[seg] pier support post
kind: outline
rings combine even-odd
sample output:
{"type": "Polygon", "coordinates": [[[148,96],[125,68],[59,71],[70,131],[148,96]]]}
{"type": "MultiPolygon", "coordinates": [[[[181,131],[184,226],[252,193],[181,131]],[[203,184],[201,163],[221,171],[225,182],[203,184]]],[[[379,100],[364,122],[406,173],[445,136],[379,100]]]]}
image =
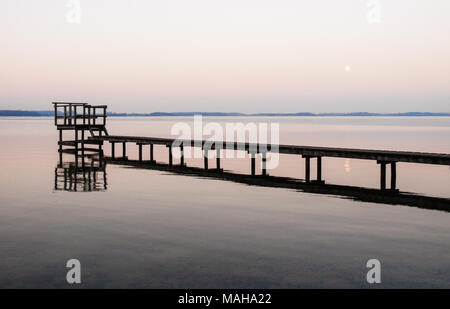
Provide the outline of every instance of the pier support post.
{"type": "Polygon", "coordinates": [[[207,170],[208,170],[208,149],[205,148],[204,151],[204,169],[207,170]]]}
{"type": "Polygon", "coordinates": [[[115,159],[115,142],[111,142],[111,155],[112,159],[115,159]]]}
{"type": "Polygon", "coordinates": [[[391,161],[393,162],[385,161],[377,161],[378,164],[380,164],[380,189],[382,190],[386,190],[386,165],[390,163],[391,169],[390,190],[393,191],[397,191],[396,184],[397,173],[396,170],[396,163],[398,162],[391,161]]]}
{"type": "Polygon", "coordinates": [[[380,188],[381,190],[385,190],[386,188],[386,161],[385,163],[384,161],[379,163],[380,165],[380,188]]]}
{"type": "Polygon", "coordinates": [[[103,173],[104,187],[105,191],[107,188],[107,182],[106,178],[107,180],[106,175],[106,169],[103,169],[103,173]]]}
{"type": "Polygon", "coordinates": [[[251,155],[251,175],[254,176],[256,175],[256,155],[253,153],[249,154],[251,155]]]}
{"type": "Polygon", "coordinates": [[[169,152],[169,166],[173,166],[173,159],[172,148],[170,144],[168,147],[167,145],[169,152]]]}
{"type": "Polygon", "coordinates": [[[318,156],[320,157],[317,157],[317,180],[318,182],[322,182],[322,157],[318,156]]]}
{"type": "Polygon", "coordinates": [[[138,144],[139,148],[139,161],[142,162],[142,144],[138,144]]]}
{"type": "Polygon", "coordinates": [[[391,162],[391,190],[395,191],[396,189],[396,162],[391,162]]]}
{"type": "Polygon", "coordinates": [[[151,163],[155,163],[154,156],[154,145],[152,144],[150,144],[150,161],[151,163]]]}
{"type": "Polygon", "coordinates": [[[180,147],[180,155],[181,153],[180,160],[180,164],[181,166],[185,166],[184,157],[184,147],[182,144],[180,147]]]}
{"type": "Polygon", "coordinates": [[[221,152],[221,148],[216,148],[216,168],[219,172],[221,169],[220,161],[221,157],[220,159],[221,152]]]}
{"type": "Polygon", "coordinates": [[[62,147],[63,135],[61,128],[59,131],[59,152],[60,164],[62,167],[63,151],[62,153],[63,149],[62,147]]]}
{"type": "Polygon", "coordinates": [[[122,145],[122,156],[124,160],[126,157],[126,142],[123,142],[122,145]]]}
{"type": "Polygon", "coordinates": [[[81,131],[81,144],[82,150],[84,150],[85,138],[85,131],[83,128],[81,131]]]}
{"type": "Polygon", "coordinates": [[[310,183],[310,156],[305,156],[305,181],[308,183],[310,183]]]}
{"type": "Polygon", "coordinates": [[[85,131],[83,128],[81,131],[81,145],[82,149],[81,147],[82,155],[82,166],[84,169],[85,163],[85,131]]]}
{"type": "Polygon", "coordinates": [[[78,180],[77,177],[77,171],[78,167],[76,165],[76,167],[73,171],[73,178],[74,180],[73,189],[76,193],[77,189],[78,180]]]}
{"type": "Polygon", "coordinates": [[[99,148],[99,153],[102,158],[104,154],[103,151],[103,141],[101,141],[98,146],[99,148]]]}
{"type": "Polygon", "coordinates": [[[267,175],[266,166],[267,157],[266,159],[266,153],[262,153],[262,175],[265,176],[267,175]]]}
{"type": "Polygon", "coordinates": [[[75,128],[75,167],[78,168],[78,139],[79,139],[78,134],[78,129],[75,128]]]}

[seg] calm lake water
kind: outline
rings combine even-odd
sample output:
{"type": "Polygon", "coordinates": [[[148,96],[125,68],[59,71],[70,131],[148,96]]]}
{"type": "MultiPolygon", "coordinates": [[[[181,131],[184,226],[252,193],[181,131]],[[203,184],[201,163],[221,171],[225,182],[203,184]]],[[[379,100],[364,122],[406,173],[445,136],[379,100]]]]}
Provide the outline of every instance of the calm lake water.
{"type": "MultiPolygon", "coordinates": [[[[450,288],[450,212],[423,209],[406,206],[367,203],[331,196],[306,193],[288,189],[260,187],[218,180],[110,165],[106,169],[107,189],[96,192],[71,192],[55,189],[55,168],[58,162],[57,132],[50,118],[0,118],[0,287],[69,287],[66,281],[66,262],[73,258],[80,260],[82,267],[82,287],[106,288],[110,287],[125,288],[145,287],[158,288],[373,288],[366,281],[366,262],[373,258],[380,260],[382,267],[382,283],[375,287],[450,288]]],[[[249,118],[203,118],[204,122],[278,122],[280,126],[280,143],[310,145],[450,153],[450,118],[345,118],[310,118],[306,117],[270,118],[253,117],[249,118]]],[[[397,169],[398,189],[423,195],[450,198],[450,167],[399,163],[397,169]]],[[[372,161],[323,158],[323,177],[327,183],[332,183],[377,188],[379,184],[379,166],[372,161]]],[[[182,121],[192,123],[192,118],[109,118],[108,125],[109,134],[171,137],[170,130],[174,123],[182,121]]],[[[300,157],[281,156],[279,168],[268,173],[272,175],[304,178],[304,163],[300,157]]],[[[225,169],[241,173],[250,173],[249,158],[221,161],[225,169]]],[[[155,154],[158,161],[167,162],[167,150],[157,147],[155,154]]],[[[188,166],[202,166],[202,160],[188,159],[188,166]]],[[[128,144],[128,155],[136,158],[136,147],[128,144]]],[[[64,155],[65,161],[73,160],[70,155],[64,155]]]]}

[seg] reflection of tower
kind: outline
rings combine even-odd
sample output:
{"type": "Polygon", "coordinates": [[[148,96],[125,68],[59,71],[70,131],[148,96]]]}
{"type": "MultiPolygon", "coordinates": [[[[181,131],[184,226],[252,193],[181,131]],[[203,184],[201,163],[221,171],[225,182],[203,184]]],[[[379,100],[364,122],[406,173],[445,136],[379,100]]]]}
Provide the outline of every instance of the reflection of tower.
{"type": "Polygon", "coordinates": [[[103,160],[90,160],[89,162],[85,162],[84,166],[79,166],[73,162],[65,162],[59,165],[55,169],[55,179],[54,188],[55,190],[74,191],[82,191],[86,192],[97,191],[103,191],[107,189],[106,164],[103,160]]]}
{"type": "Polygon", "coordinates": [[[106,128],[106,105],[97,106],[89,105],[86,103],[76,103],[54,102],[54,123],[59,133],[58,149],[59,155],[59,161],[55,171],[55,190],[78,191],[101,191],[106,190],[107,186],[106,177],[106,164],[103,159],[103,141],[86,139],[86,132],[92,136],[97,136],[108,135],[106,128]],[[75,160],[70,162],[63,162],[63,153],[74,155],[75,160]],[[71,134],[71,138],[63,140],[63,132],[71,134]]]}

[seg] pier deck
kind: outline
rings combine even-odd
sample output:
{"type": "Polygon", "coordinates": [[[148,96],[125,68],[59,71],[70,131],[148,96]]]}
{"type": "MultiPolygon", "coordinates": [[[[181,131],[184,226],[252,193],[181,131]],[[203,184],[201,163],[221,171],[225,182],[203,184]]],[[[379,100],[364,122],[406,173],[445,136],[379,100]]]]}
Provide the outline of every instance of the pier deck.
{"type": "MultiPolygon", "coordinates": [[[[165,145],[169,150],[169,166],[173,166],[172,147],[179,147],[182,151],[184,147],[198,147],[204,149],[204,166],[205,170],[209,170],[208,161],[208,152],[215,149],[219,150],[223,149],[247,151],[251,156],[251,174],[256,176],[256,154],[261,154],[262,158],[262,176],[267,175],[266,164],[266,160],[267,153],[276,152],[283,154],[297,155],[302,156],[305,160],[305,182],[325,183],[322,179],[322,158],[327,157],[345,158],[352,159],[373,160],[380,165],[380,190],[386,190],[387,186],[386,181],[387,175],[386,170],[388,164],[390,167],[390,191],[397,192],[397,163],[401,162],[422,164],[445,165],[450,166],[450,154],[383,150],[356,149],[312,146],[288,145],[273,145],[250,143],[231,142],[200,140],[180,140],[168,138],[129,136],[108,135],[106,136],[92,136],[87,139],[91,141],[109,142],[111,145],[111,157],[115,159],[115,144],[120,142],[123,146],[122,155],[126,159],[126,143],[134,143],[139,146],[139,161],[143,163],[143,156],[142,151],[143,145],[150,145],[150,163],[155,163],[153,145],[165,145]],[[317,179],[314,181],[311,180],[311,159],[317,159],[317,179]]],[[[216,160],[216,170],[221,170],[220,163],[221,158],[217,155],[216,160]]],[[[180,165],[184,166],[184,156],[182,152],[180,165]]],[[[218,150],[217,154],[221,154],[218,150]]]]}
{"type": "MultiPolygon", "coordinates": [[[[450,165],[450,154],[414,152],[385,150],[374,150],[310,146],[286,145],[279,145],[278,149],[279,153],[286,154],[294,154],[312,157],[333,157],[357,159],[374,160],[381,162],[403,162],[442,165],[450,165]]],[[[198,141],[194,140],[180,140],[185,147],[203,147],[208,144],[211,145],[210,149],[214,149],[217,147],[224,149],[242,150],[249,151],[254,148],[257,153],[271,152],[270,145],[246,143],[240,143],[214,142],[203,140],[198,141]]],[[[166,138],[148,137],[126,136],[108,135],[110,136],[103,136],[89,137],[88,140],[107,141],[113,143],[123,143],[150,144],[170,146],[174,143],[175,139],[166,138]]]]}

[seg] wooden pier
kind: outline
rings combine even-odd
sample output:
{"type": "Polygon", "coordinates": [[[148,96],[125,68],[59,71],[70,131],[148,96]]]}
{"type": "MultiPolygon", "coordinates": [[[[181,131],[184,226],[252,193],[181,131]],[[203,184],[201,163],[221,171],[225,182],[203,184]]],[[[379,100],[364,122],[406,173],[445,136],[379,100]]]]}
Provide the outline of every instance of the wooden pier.
{"type": "Polygon", "coordinates": [[[105,141],[111,143],[111,160],[127,161],[127,143],[134,144],[138,147],[138,162],[149,164],[155,164],[154,145],[163,145],[169,149],[168,166],[173,166],[173,158],[172,151],[175,146],[181,150],[180,166],[185,167],[183,151],[185,147],[197,147],[203,149],[204,163],[204,170],[210,169],[208,162],[209,151],[217,151],[215,170],[221,171],[221,150],[247,151],[250,155],[251,175],[256,177],[256,156],[260,153],[262,160],[262,176],[267,176],[266,162],[267,154],[276,151],[282,154],[296,155],[303,158],[305,163],[305,183],[324,184],[322,174],[324,158],[330,157],[369,160],[375,161],[380,167],[380,189],[384,191],[397,192],[397,163],[408,163],[442,165],[450,166],[450,154],[430,153],[383,150],[377,150],[342,148],[289,145],[278,145],[273,149],[271,145],[263,144],[217,141],[201,140],[182,140],[166,138],[131,136],[109,135],[106,129],[106,105],[92,106],[85,103],[70,103],[54,102],[55,114],[55,124],[60,133],[59,144],[59,152],[71,153],[82,158],[93,153],[100,156],[104,155],[102,147],[105,141]],[[317,180],[311,180],[311,159],[317,160],[317,180]],[[64,141],[61,134],[65,130],[73,130],[76,137],[72,140],[64,141]],[[150,160],[143,160],[143,146],[148,146],[150,150],[150,160]],[[116,157],[116,144],[122,144],[122,157],[116,157]],[[390,185],[387,189],[386,179],[388,165],[390,169],[390,185]],[[86,145],[97,145],[99,148],[86,147],[86,145]],[[86,138],[85,131],[89,131],[90,135],[86,138]],[[68,150],[62,146],[69,146],[68,150]]]}
{"type": "MultiPolygon", "coordinates": [[[[315,182],[323,183],[322,170],[322,166],[323,158],[330,157],[347,158],[369,160],[375,161],[380,167],[380,190],[387,190],[386,177],[386,169],[389,164],[391,173],[390,184],[390,190],[397,190],[396,183],[397,173],[396,168],[398,162],[439,165],[445,165],[450,166],[450,155],[448,154],[376,150],[323,147],[288,145],[279,145],[277,151],[282,154],[298,155],[305,159],[305,183],[315,182]],[[317,180],[311,180],[311,159],[317,159],[317,180]]],[[[131,143],[138,146],[139,154],[139,161],[143,161],[142,148],[145,145],[150,147],[150,159],[147,163],[151,164],[155,162],[154,151],[153,152],[154,145],[163,145],[169,149],[169,165],[173,165],[172,150],[175,140],[180,144],[179,148],[190,147],[199,147],[204,149],[204,168],[209,169],[207,157],[210,150],[219,150],[226,149],[247,151],[250,155],[251,159],[251,174],[256,175],[256,154],[261,154],[262,160],[262,175],[267,175],[267,171],[265,167],[265,162],[267,153],[274,152],[270,145],[263,144],[243,143],[234,142],[230,143],[224,142],[213,142],[205,140],[180,140],[164,138],[108,135],[110,136],[97,136],[89,137],[89,141],[108,141],[111,145],[111,157],[116,159],[115,144],[122,144],[122,158],[127,158],[126,153],[126,144],[131,143]]],[[[216,156],[216,169],[220,170],[220,156],[216,156]]],[[[183,154],[180,160],[180,165],[185,165],[183,154]]]]}

